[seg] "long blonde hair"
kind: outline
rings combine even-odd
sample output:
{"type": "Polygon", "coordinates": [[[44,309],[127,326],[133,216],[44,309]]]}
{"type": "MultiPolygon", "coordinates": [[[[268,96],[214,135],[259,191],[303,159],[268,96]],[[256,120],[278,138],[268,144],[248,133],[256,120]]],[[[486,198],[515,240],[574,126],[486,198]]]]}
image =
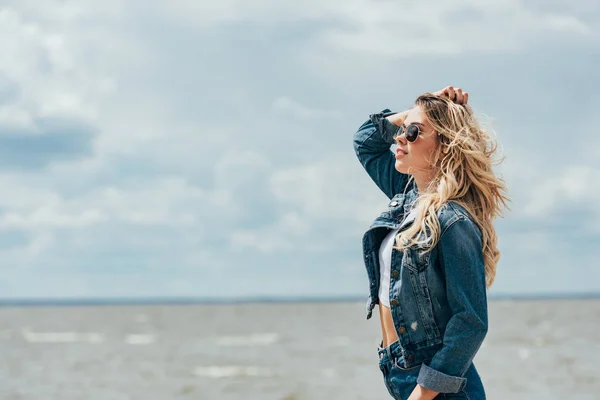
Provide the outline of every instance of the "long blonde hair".
{"type": "Polygon", "coordinates": [[[426,93],[417,98],[414,105],[419,106],[439,137],[439,145],[431,160],[434,176],[427,188],[419,191],[419,196],[415,204],[416,212],[415,220],[411,226],[396,237],[396,249],[402,250],[413,245],[424,246],[430,250],[437,244],[440,234],[440,225],[437,214],[441,207],[449,201],[457,203],[466,209],[482,233],[486,281],[486,287],[489,288],[495,280],[497,263],[500,257],[500,252],[497,248],[498,239],[493,224],[495,218],[502,216],[502,207],[507,208],[508,199],[505,182],[494,174],[492,167],[495,162],[501,160],[492,158],[498,147],[497,143],[478,123],[470,106],[457,104],[446,98],[426,93]]]}

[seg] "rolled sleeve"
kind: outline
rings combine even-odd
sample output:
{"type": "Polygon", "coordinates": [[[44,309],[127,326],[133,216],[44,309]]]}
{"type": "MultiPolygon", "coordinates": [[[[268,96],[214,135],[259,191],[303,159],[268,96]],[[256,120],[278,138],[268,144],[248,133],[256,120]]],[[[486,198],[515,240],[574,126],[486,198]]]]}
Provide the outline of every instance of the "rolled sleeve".
{"type": "Polygon", "coordinates": [[[463,389],[466,385],[467,379],[463,377],[451,376],[434,369],[425,364],[422,364],[417,380],[420,385],[435,391],[442,393],[456,393],[463,389]]]}
{"type": "Polygon", "coordinates": [[[487,333],[488,325],[488,315],[484,257],[480,230],[469,218],[461,217],[450,225],[442,234],[438,243],[438,251],[441,267],[446,277],[446,290],[448,302],[452,315],[447,323],[443,338],[443,346],[428,363],[422,364],[417,381],[421,386],[443,393],[456,393],[465,387],[467,383],[465,375],[481,345],[487,333]]]}

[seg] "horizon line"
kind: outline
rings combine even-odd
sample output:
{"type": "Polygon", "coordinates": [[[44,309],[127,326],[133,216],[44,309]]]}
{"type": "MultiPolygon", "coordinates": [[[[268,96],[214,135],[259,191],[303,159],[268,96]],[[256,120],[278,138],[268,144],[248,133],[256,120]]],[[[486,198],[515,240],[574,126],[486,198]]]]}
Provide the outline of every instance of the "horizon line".
{"type": "MultiPolygon", "coordinates": [[[[359,302],[366,301],[367,296],[346,295],[348,296],[246,296],[215,298],[217,297],[178,296],[114,297],[42,298],[0,298],[0,307],[9,306],[74,306],[97,305],[154,305],[233,304],[274,303],[313,303],[326,302],[330,303],[347,302],[359,302]]],[[[600,292],[566,292],[564,293],[521,293],[489,294],[487,299],[491,301],[500,300],[529,300],[578,299],[595,299],[600,298],[600,292]]]]}

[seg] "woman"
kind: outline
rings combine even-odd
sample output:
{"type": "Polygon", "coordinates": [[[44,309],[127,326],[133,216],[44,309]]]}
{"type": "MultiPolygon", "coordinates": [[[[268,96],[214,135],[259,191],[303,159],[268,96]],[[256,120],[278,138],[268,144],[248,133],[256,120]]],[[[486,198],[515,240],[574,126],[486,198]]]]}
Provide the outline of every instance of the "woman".
{"type": "Polygon", "coordinates": [[[414,108],[401,113],[394,113],[387,109],[371,116],[359,129],[354,138],[354,148],[361,163],[374,182],[390,199],[387,209],[375,220],[363,237],[363,254],[370,284],[370,294],[367,304],[367,320],[371,317],[373,308],[378,304],[383,339],[379,348],[379,362],[386,387],[393,398],[405,400],[456,399],[485,400],[484,386],[472,361],[488,331],[487,290],[494,281],[499,254],[493,220],[500,215],[508,200],[504,183],[492,171],[492,155],[496,148],[490,137],[478,124],[468,103],[468,93],[450,86],[438,92],[424,94],[416,100],[414,108]],[[392,144],[397,144],[395,154],[389,150],[392,144]]]}

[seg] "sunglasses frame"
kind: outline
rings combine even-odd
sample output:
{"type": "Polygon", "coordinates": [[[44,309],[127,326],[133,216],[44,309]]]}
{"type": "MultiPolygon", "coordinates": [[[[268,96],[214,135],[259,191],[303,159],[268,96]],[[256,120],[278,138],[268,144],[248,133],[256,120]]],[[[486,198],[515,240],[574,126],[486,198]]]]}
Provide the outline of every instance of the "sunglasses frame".
{"type": "Polygon", "coordinates": [[[410,124],[405,128],[402,127],[404,126],[400,126],[397,131],[393,137],[395,141],[400,135],[404,134],[407,141],[411,143],[414,143],[422,132],[419,126],[415,124],[410,124]]]}

